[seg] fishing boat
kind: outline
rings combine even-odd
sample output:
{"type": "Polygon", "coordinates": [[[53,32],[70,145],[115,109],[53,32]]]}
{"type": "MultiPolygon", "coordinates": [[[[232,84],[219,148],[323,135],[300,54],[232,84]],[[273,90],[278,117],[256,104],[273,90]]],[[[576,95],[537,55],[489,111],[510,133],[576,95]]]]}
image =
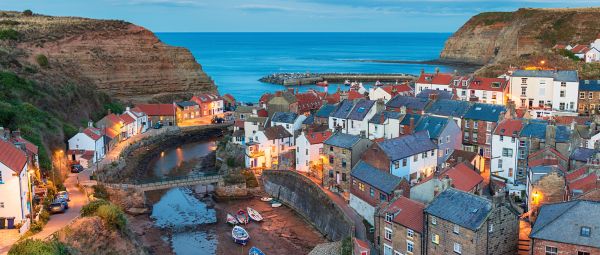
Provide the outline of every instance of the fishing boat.
{"type": "Polygon", "coordinates": [[[329,85],[327,81],[324,81],[316,83],[317,86],[326,87],[329,85]]]}
{"type": "Polygon", "coordinates": [[[272,200],[271,202],[271,206],[274,208],[275,208],[279,207],[283,204],[277,200],[272,200]]]}
{"type": "Polygon", "coordinates": [[[269,202],[273,200],[273,198],[271,197],[262,197],[260,200],[264,202],[269,202]]]}
{"type": "Polygon", "coordinates": [[[227,223],[231,225],[235,225],[239,224],[238,220],[232,215],[228,213],[227,216],[227,223]]]}
{"type": "Polygon", "coordinates": [[[352,83],[348,80],[345,80],[344,83],[345,86],[350,86],[351,84],[352,83]]]}
{"type": "Polygon", "coordinates": [[[248,255],[265,255],[265,253],[264,253],[259,249],[258,248],[253,246],[249,251],[248,255]]]}
{"type": "Polygon", "coordinates": [[[243,210],[240,209],[237,213],[237,217],[236,215],[237,221],[241,224],[247,224],[249,220],[248,217],[247,213],[243,210]]]}
{"type": "Polygon", "coordinates": [[[259,213],[259,212],[254,209],[250,207],[247,207],[247,212],[249,217],[254,221],[259,222],[263,220],[263,218],[259,213]]]}
{"type": "Polygon", "coordinates": [[[235,226],[232,230],[232,236],[234,240],[234,242],[239,244],[246,245],[248,242],[250,238],[250,237],[247,231],[243,228],[239,226],[235,226]]]}

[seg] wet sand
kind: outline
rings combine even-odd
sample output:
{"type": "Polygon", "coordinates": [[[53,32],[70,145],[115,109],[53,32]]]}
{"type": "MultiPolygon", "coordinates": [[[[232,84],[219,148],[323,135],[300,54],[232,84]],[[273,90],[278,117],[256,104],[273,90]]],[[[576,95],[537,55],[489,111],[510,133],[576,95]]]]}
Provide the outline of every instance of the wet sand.
{"type": "Polygon", "coordinates": [[[248,250],[253,246],[257,247],[267,254],[282,254],[287,255],[304,254],[308,254],[316,245],[327,241],[311,224],[298,215],[291,209],[285,206],[277,208],[272,208],[269,203],[260,201],[259,197],[254,199],[223,202],[216,203],[218,221],[216,225],[218,240],[217,254],[248,254],[248,250]],[[232,227],[226,223],[226,215],[228,212],[234,214],[240,209],[244,209],[249,206],[258,211],[264,218],[263,222],[258,223],[250,221],[249,225],[243,226],[250,234],[250,242],[245,246],[234,243],[231,234],[232,227]]]}

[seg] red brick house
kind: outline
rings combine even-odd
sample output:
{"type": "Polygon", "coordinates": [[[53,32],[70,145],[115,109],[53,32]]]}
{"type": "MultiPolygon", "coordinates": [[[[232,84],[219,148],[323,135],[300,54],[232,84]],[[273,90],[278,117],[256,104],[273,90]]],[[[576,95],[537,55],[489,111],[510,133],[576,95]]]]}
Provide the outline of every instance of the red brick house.
{"type": "Polygon", "coordinates": [[[426,205],[407,198],[403,196],[399,196],[389,202],[383,203],[377,210],[375,218],[375,244],[381,254],[409,254],[424,254],[423,246],[423,242],[427,240],[424,229],[424,215],[423,211],[426,205]]]}

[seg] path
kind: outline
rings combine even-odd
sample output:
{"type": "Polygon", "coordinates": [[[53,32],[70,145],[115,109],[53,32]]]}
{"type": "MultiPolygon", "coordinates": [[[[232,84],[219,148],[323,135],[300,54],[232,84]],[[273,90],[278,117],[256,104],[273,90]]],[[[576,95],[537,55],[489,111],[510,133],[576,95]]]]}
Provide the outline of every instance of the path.
{"type": "Polygon", "coordinates": [[[526,255],[530,253],[530,240],[529,235],[531,231],[531,224],[528,222],[520,218],[519,223],[519,231],[518,250],[518,254],[521,255],[526,255]]]}

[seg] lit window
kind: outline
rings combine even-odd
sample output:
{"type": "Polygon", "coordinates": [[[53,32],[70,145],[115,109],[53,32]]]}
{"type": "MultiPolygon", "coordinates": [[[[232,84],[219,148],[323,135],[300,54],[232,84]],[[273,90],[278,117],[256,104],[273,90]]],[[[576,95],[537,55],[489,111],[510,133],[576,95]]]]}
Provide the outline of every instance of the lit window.
{"type": "Polygon", "coordinates": [[[358,184],[359,188],[359,190],[364,191],[365,191],[365,185],[364,184],[359,182],[358,184]]]}
{"type": "Polygon", "coordinates": [[[435,217],[431,216],[431,221],[432,225],[436,225],[437,223],[437,219],[435,217]]]}
{"type": "Polygon", "coordinates": [[[439,244],[439,235],[435,234],[432,234],[432,243],[437,244],[439,244]]]}

